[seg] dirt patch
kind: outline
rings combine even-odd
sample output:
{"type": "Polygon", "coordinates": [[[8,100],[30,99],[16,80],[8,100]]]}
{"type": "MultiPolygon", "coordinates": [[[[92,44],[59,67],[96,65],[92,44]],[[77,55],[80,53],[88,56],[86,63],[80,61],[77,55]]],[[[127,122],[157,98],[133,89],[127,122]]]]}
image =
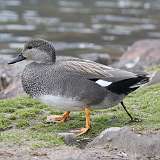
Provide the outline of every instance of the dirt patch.
{"type": "Polygon", "coordinates": [[[127,155],[122,152],[118,152],[115,150],[110,151],[106,151],[106,149],[100,148],[89,149],[85,149],[81,150],[81,149],[75,147],[65,146],[50,148],[35,149],[35,150],[28,149],[23,146],[24,147],[15,146],[11,146],[13,147],[6,147],[2,149],[0,149],[0,160],[23,160],[32,160],[30,159],[37,160],[99,160],[117,160],[128,160],[127,155]]]}
{"type": "Polygon", "coordinates": [[[76,146],[70,146],[64,145],[60,146],[56,146],[49,148],[39,148],[35,149],[31,148],[27,145],[19,145],[3,143],[4,144],[0,143],[0,160],[37,160],[160,160],[160,154],[159,152],[160,148],[160,141],[159,143],[160,135],[158,132],[153,134],[139,134],[134,132],[134,131],[127,127],[117,128],[119,127],[114,127],[105,130],[91,142],[83,149],[76,146]]]}

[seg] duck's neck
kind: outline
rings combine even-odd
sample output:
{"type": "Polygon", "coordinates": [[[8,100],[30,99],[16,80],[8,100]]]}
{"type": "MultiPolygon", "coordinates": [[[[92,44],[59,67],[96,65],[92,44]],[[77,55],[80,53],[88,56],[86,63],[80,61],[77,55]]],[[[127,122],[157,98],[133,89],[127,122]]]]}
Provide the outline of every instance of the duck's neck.
{"type": "Polygon", "coordinates": [[[47,63],[50,63],[48,64],[52,63],[52,64],[56,62],[56,56],[55,49],[52,43],[48,45],[50,46],[49,47],[44,49],[47,54],[48,52],[49,58],[47,59],[47,63]]]}

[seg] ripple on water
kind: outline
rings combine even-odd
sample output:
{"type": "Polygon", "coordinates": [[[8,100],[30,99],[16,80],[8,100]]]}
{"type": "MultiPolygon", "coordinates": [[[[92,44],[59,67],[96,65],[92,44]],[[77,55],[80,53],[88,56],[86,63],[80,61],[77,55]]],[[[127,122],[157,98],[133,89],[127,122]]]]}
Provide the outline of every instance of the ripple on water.
{"type": "Polygon", "coordinates": [[[36,27],[35,26],[30,24],[30,25],[15,24],[14,24],[10,24],[6,25],[0,25],[0,30],[10,30],[14,31],[12,30],[19,31],[32,31],[36,29],[36,27]]]}
{"type": "Polygon", "coordinates": [[[56,17],[45,17],[41,16],[43,17],[38,16],[38,15],[37,11],[27,10],[25,12],[24,10],[23,17],[23,18],[27,24],[39,25],[42,24],[48,26],[52,25],[57,24],[60,22],[60,19],[56,17]]]}
{"type": "Polygon", "coordinates": [[[5,55],[12,55],[16,52],[12,49],[0,49],[0,54],[5,55]]]}
{"type": "Polygon", "coordinates": [[[0,42],[12,42],[10,41],[17,42],[24,42],[30,40],[28,39],[32,39],[30,37],[26,36],[13,36],[13,34],[9,33],[0,33],[0,42]]]}
{"type": "Polygon", "coordinates": [[[102,36],[102,39],[105,41],[111,41],[116,40],[116,36],[110,35],[112,36],[107,35],[109,36],[102,36]]]}
{"type": "Polygon", "coordinates": [[[107,8],[105,7],[110,8],[117,7],[117,3],[116,2],[108,1],[97,1],[93,4],[97,7],[104,7],[107,8]]]}
{"type": "Polygon", "coordinates": [[[12,34],[10,33],[0,33],[0,42],[5,42],[12,39],[12,34]]]}
{"type": "Polygon", "coordinates": [[[59,18],[53,17],[25,17],[25,21],[28,23],[37,25],[42,24],[44,24],[46,26],[50,26],[56,24],[60,22],[59,18]]]}
{"type": "Polygon", "coordinates": [[[72,32],[77,33],[75,32],[80,33],[95,33],[95,32],[92,28],[88,28],[84,26],[86,25],[83,23],[70,22],[64,23],[66,22],[62,23],[62,21],[60,24],[53,26],[47,29],[48,31],[53,32],[67,32],[65,33],[70,32],[72,32]]]}
{"type": "Polygon", "coordinates": [[[3,10],[1,11],[0,12],[0,22],[5,22],[12,21],[13,22],[18,21],[19,17],[17,13],[13,11],[9,10],[3,10]]]}
{"type": "Polygon", "coordinates": [[[133,32],[143,30],[152,30],[156,29],[156,26],[152,24],[140,24],[134,25],[135,24],[126,26],[122,25],[115,25],[111,28],[107,29],[107,33],[109,33],[115,35],[129,35],[133,32]]]}
{"type": "Polygon", "coordinates": [[[79,1],[71,1],[59,0],[58,3],[59,6],[70,7],[82,7],[82,3],[79,1]]]}
{"type": "Polygon", "coordinates": [[[94,4],[95,6],[100,7],[115,8],[139,8],[144,6],[144,3],[139,1],[124,0],[119,0],[115,1],[111,2],[113,1],[96,1],[94,4]]]}
{"type": "Polygon", "coordinates": [[[140,18],[129,16],[124,16],[120,15],[122,16],[107,14],[109,15],[99,15],[93,16],[92,21],[94,23],[99,23],[104,21],[115,22],[119,22],[134,23],[150,23],[154,20],[152,20],[148,18],[140,18]]]}
{"type": "Polygon", "coordinates": [[[119,29],[121,28],[115,28],[111,29],[107,29],[107,31],[106,32],[113,35],[129,35],[133,32],[130,30],[124,30],[123,28],[119,29]]]}
{"type": "Polygon", "coordinates": [[[3,6],[20,6],[21,5],[21,1],[17,0],[12,0],[6,1],[8,0],[2,1],[4,0],[0,1],[0,5],[3,6]]]}
{"type": "Polygon", "coordinates": [[[9,44],[9,48],[15,49],[19,48],[23,48],[24,47],[24,43],[9,43],[8,46],[9,44]]]}
{"type": "Polygon", "coordinates": [[[68,33],[66,32],[70,33],[68,32],[81,33],[94,33],[94,31],[89,28],[66,28],[62,26],[63,27],[49,28],[48,31],[55,32],[62,32],[63,33],[65,32],[68,33]]]}
{"type": "Polygon", "coordinates": [[[73,43],[59,42],[54,42],[55,49],[58,50],[73,49],[95,49],[96,50],[101,49],[103,48],[99,45],[97,45],[93,43],[82,43],[78,42],[80,43],[76,42],[78,43],[73,43]]]}
{"type": "Polygon", "coordinates": [[[100,52],[118,53],[123,48],[131,44],[135,41],[141,38],[160,38],[160,27],[159,29],[160,21],[159,22],[160,17],[158,14],[160,10],[160,0],[112,0],[62,0],[53,0],[55,1],[47,0],[46,1],[40,0],[31,0],[27,1],[23,0],[0,0],[0,49],[7,47],[14,50],[14,49],[23,45],[23,42],[29,40],[29,36],[36,37],[44,37],[49,40],[54,40],[56,45],[56,49],[60,50],[60,54],[70,54],[70,50],[78,55],[85,51],[94,52],[100,52]]]}
{"type": "Polygon", "coordinates": [[[138,15],[136,16],[141,16],[146,14],[147,13],[143,11],[145,10],[140,9],[136,9],[129,8],[121,10],[121,13],[125,15],[129,15],[133,16],[138,15]]]}
{"type": "Polygon", "coordinates": [[[65,7],[61,7],[60,6],[59,11],[63,13],[63,12],[66,13],[76,13],[85,14],[89,14],[91,11],[91,9],[87,8],[79,8],[65,7]]]}
{"type": "Polygon", "coordinates": [[[144,3],[140,1],[136,1],[126,0],[119,0],[118,2],[117,0],[118,7],[121,8],[132,8],[130,7],[135,8],[139,8],[144,6],[144,3]]]}
{"type": "MultiPolygon", "coordinates": [[[[58,42],[54,42],[54,46],[56,50],[60,50],[73,49],[92,49],[97,50],[102,49],[102,46],[94,44],[95,43],[74,43],[58,42]]],[[[9,43],[9,48],[13,49],[22,48],[23,48],[24,44],[25,43],[9,43]]]]}
{"type": "Polygon", "coordinates": [[[23,18],[37,17],[38,16],[38,12],[34,10],[25,10],[23,14],[23,18]]]}

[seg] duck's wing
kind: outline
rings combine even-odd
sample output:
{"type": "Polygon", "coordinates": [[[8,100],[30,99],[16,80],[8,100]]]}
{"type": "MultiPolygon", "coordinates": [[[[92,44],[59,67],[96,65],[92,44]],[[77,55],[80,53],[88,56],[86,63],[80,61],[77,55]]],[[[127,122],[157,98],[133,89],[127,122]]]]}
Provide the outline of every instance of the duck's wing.
{"type": "Polygon", "coordinates": [[[63,61],[86,61],[88,60],[77,58],[78,57],[65,56],[56,56],[56,62],[59,63],[63,61]]]}
{"type": "Polygon", "coordinates": [[[98,63],[87,60],[81,59],[74,59],[76,60],[71,60],[61,61],[60,64],[66,71],[71,72],[74,74],[77,74],[82,76],[88,79],[97,81],[98,80],[103,80],[109,82],[115,82],[123,80],[132,78],[137,77],[137,75],[133,73],[126,71],[109,67],[98,63]]]}

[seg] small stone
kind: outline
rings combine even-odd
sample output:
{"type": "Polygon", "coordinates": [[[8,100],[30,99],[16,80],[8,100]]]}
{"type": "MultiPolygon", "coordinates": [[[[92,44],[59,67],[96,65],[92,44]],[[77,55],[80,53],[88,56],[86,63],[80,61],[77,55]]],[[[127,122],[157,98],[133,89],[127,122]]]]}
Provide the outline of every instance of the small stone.
{"type": "Polygon", "coordinates": [[[59,136],[63,138],[64,138],[64,140],[65,144],[70,145],[75,143],[76,141],[76,135],[74,133],[70,133],[65,132],[61,133],[58,133],[58,137],[59,136]]]}

